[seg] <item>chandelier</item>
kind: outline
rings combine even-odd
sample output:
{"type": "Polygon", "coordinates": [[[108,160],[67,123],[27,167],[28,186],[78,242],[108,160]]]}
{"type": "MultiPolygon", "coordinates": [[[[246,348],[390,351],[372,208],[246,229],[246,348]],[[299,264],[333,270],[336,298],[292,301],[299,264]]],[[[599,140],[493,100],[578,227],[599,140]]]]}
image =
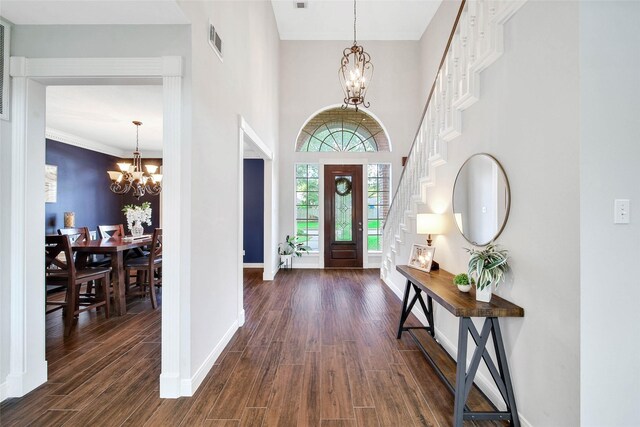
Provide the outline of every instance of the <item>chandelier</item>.
{"type": "Polygon", "coordinates": [[[158,165],[145,165],[146,172],[142,168],[142,161],[138,143],[139,127],[143,123],[139,121],[132,122],[136,127],[136,148],[133,154],[133,163],[123,162],[117,164],[121,171],[107,171],[111,180],[110,190],[117,194],[125,194],[133,189],[133,196],[138,199],[147,193],[151,195],[158,195],[162,190],[162,175],[156,173],[158,165]]]}
{"type": "Polygon", "coordinates": [[[365,101],[365,95],[373,74],[373,65],[370,60],[370,55],[364,51],[363,47],[358,45],[356,33],[356,0],[354,0],[354,40],[352,46],[344,49],[339,70],[339,77],[344,95],[344,104],[341,108],[346,109],[350,105],[355,106],[355,110],[358,111],[358,105],[362,105],[367,108],[371,105],[365,101]]]}

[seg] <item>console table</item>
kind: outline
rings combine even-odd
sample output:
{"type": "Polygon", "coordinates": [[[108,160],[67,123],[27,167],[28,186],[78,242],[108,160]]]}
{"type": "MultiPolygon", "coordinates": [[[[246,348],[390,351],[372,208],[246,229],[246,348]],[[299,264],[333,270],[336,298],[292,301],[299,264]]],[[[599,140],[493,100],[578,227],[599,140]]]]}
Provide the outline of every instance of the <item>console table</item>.
{"type": "Polygon", "coordinates": [[[524,309],[496,295],[487,303],[476,301],[474,288],[468,293],[460,292],[453,283],[453,275],[443,270],[439,270],[428,273],[403,265],[399,265],[395,267],[407,280],[403,300],[403,306],[397,336],[398,340],[405,331],[409,333],[443,382],[454,395],[454,427],[462,426],[464,420],[508,420],[512,426],[520,426],[514,394],[498,318],[503,317],[524,317],[524,309]],[[425,329],[434,340],[435,334],[433,311],[433,300],[459,318],[459,329],[455,386],[451,384],[425,348],[413,332],[414,329],[425,329]],[[470,392],[481,360],[484,361],[507,407],[507,411],[472,412],[466,404],[470,392]],[[416,302],[420,304],[427,318],[428,327],[408,327],[404,325],[416,302]],[[468,367],[466,357],[469,333],[476,347],[468,367]],[[479,332],[471,320],[472,316],[486,318],[482,328],[479,332]],[[491,335],[496,355],[496,363],[488,352],[487,345],[491,335]],[[427,298],[426,304],[422,296],[423,292],[427,298]],[[410,300],[411,290],[415,293],[410,300]]]}

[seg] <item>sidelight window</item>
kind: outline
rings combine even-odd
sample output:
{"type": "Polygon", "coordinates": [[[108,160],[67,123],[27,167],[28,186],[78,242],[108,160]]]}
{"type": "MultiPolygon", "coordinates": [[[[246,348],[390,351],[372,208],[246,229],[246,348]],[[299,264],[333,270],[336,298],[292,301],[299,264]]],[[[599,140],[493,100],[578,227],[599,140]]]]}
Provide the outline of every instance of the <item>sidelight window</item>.
{"type": "Polygon", "coordinates": [[[296,226],[296,234],[299,238],[299,241],[309,246],[312,252],[317,252],[319,249],[319,164],[296,164],[295,169],[296,203],[296,212],[295,216],[296,226]]]}
{"type": "Polygon", "coordinates": [[[367,209],[368,231],[367,241],[368,245],[368,251],[382,251],[382,238],[384,222],[387,216],[390,202],[390,178],[391,164],[380,163],[378,164],[369,164],[367,167],[367,209]]]}

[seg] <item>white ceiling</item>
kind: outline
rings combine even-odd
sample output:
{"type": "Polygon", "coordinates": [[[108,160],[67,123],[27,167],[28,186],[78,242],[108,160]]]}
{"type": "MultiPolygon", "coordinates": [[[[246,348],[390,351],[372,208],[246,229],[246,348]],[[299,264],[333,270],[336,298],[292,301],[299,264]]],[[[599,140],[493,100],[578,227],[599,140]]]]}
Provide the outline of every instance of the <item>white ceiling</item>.
{"type": "MultiPolygon", "coordinates": [[[[82,24],[86,25],[103,24],[189,24],[188,20],[175,0],[1,0],[0,5],[0,15],[17,25],[55,24],[62,25],[82,24]]],[[[296,9],[294,0],[271,0],[280,36],[284,40],[353,40],[353,2],[349,0],[306,0],[307,9],[296,9]]],[[[358,0],[358,40],[419,40],[442,0],[358,0]]]]}
{"type": "Polygon", "coordinates": [[[103,24],[188,24],[189,22],[175,0],[149,0],[145,1],[133,0],[84,0],[80,1],[58,0],[1,0],[0,5],[0,12],[2,16],[17,25],[55,24],[66,25],[82,24],[86,25],[103,24]]]}
{"type": "MultiPolygon", "coordinates": [[[[353,0],[307,0],[307,9],[296,9],[294,0],[271,0],[281,40],[353,40],[353,0]]],[[[357,4],[357,40],[419,40],[438,8],[442,0],[359,0],[357,4]]]]}
{"type": "Polygon", "coordinates": [[[139,143],[144,157],[156,157],[162,153],[162,124],[163,119],[162,100],[162,86],[153,86],[51,86],[47,87],[46,120],[48,133],[63,135],[63,139],[82,141],[84,146],[113,154],[130,156],[135,148],[136,129],[131,121],[138,120],[144,124],[140,126],[139,143]],[[109,147],[113,150],[100,150],[101,146],[109,147]]]}

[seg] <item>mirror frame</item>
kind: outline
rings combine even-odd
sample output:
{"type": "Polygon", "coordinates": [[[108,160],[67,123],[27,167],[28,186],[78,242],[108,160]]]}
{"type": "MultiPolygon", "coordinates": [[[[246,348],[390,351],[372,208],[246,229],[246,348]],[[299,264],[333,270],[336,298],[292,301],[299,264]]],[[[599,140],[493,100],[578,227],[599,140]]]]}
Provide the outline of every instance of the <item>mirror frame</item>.
{"type": "Polygon", "coordinates": [[[457,229],[467,242],[478,247],[484,247],[494,242],[502,233],[509,219],[511,202],[511,193],[509,181],[506,173],[500,162],[495,157],[490,154],[482,152],[474,154],[467,158],[458,171],[453,186],[451,200],[451,208],[455,217],[454,203],[455,197],[455,190],[460,174],[463,169],[474,157],[481,156],[485,156],[494,161],[503,175],[505,180],[508,197],[504,220],[494,236],[489,242],[482,244],[470,241],[461,230],[454,218],[454,222],[457,229]]]}

